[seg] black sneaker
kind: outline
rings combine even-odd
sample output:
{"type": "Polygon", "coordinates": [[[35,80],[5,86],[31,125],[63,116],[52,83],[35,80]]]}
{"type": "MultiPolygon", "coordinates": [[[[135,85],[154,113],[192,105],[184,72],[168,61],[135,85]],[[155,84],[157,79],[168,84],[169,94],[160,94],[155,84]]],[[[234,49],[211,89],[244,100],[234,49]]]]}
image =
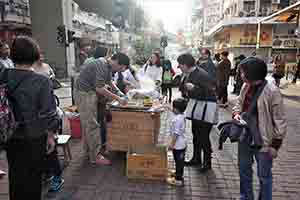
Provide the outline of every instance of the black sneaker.
{"type": "Polygon", "coordinates": [[[208,165],[205,165],[200,168],[200,172],[202,173],[206,173],[208,171],[212,169],[211,164],[206,164],[208,165]]]}

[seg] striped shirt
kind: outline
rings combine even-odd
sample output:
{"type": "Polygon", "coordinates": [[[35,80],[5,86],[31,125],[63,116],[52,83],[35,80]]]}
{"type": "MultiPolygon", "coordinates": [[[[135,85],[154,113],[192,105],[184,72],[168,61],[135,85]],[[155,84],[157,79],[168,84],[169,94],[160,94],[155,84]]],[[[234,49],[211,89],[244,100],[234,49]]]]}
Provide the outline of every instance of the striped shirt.
{"type": "Polygon", "coordinates": [[[96,87],[101,88],[105,86],[107,83],[107,85],[111,85],[112,75],[112,71],[111,67],[108,63],[104,58],[99,58],[87,63],[83,68],[76,82],[75,87],[77,90],[85,92],[96,91],[96,87]]]}

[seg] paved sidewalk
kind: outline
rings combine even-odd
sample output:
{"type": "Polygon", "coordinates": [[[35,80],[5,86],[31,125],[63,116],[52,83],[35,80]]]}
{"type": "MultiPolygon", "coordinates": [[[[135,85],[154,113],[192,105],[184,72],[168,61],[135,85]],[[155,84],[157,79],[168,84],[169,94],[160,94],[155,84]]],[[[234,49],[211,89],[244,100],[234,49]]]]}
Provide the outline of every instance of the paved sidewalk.
{"type": "MultiPolygon", "coordinates": [[[[225,143],[223,151],[217,150],[218,144],[218,133],[214,129],[211,135],[214,150],[213,157],[213,170],[206,174],[201,174],[197,168],[185,168],[185,186],[181,188],[172,187],[162,182],[132,181],[128,180],[125,175],[125,154],[119,153],[115,153],[110,156],[114,164],[110,167],[105,166],[99,167],[92,167],[86,164],[82,154],[80,141],[76,140],[72,140],[72,147],[73,159],[68,167],[64,171],[65,184],[63,189],[60,193],[47,195],[47,200],[146,200],[150,199],[157,200],[161,199],[176,200],[192,200],[190,199],[205,200],[238,199],[239,195],[239,180],[237,164],[237,152],[236,144],[225,143]]],[[[286,97],[285,102],[288,120],[288,135],[284,143],[279,155],[274,164],[274,187],[273,199],[278,200],[300,200],[300,173],[299,169],[300,165],[300,103],[286,97]]],[[[7,177],[0,181],[0,200],[8,200],[8,186],[7,177]]],[[[164,134],[167,130],[168,115],[167,113],[162,116],[162,127],[160,140],[163,140],[164,134]]],[[[220,109],[220,120],[222,121],[230,119],[231,115],[228,110],[220,109]]],[[[282,91],[285,95],[294,94],[292,90],[292,85],[282,91]]],[[[191,141],[190,123],[187,130],[189,141],[191,141]]],[[[189,144],[187,159],[190,158],[192,150],[189,144]]],[[[0,166],[6,168],[6,163],[0,160],[0,166]]],[[[255,177],[255,188],[257,189],[257,181],[255,177]]],[[[62,91],[63,95],[69,94],[62,91]]],[[[230,100],[234,97],[230,95],[230,100]]],[[[64,99],[69,101],[68,98],[64,99]]]]}

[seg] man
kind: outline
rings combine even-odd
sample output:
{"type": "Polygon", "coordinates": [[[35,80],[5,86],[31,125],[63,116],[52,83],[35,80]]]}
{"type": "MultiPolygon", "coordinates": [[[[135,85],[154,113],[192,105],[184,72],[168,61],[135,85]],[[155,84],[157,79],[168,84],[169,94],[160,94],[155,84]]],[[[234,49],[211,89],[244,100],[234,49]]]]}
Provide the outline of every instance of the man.
{"type": "Polygon", "coordinates": [[[299,79],[300,73],[300,54],[298,54],[297,57],[298,57],[298,61],[296,70],[292,83],[295,84],[296,84],[298,77],[299,79]]]}
{"type": "Polygon", "coordinates": [[[235,78],[235,82],[233,94],[239,95],[241,89],[243,84],[243,81],[241,77],[240,67],[239,66],[240,62],[241,62],[245,59],[247,58],[242,54],[240,55],[239,56],[235,58],[235,69],[236,73],[235,78]]]}
{"type": "Polygon", "coordinates": [[[117,101],[123,105],[127,103],[125,99],[121,97],[120,98],[121,94],[117,95],[110,90],[115,88],[112,83],[112,73],[115,72],[124,71],[130,63],[128,56],[122,53],[117,53],[111,57],[108,61],[104,58],[97,59],[86,65],[81,72],[76,82],[75,101],[78,107],[80,115],[81,121],[83,140],[83,145],[86,156],[88,157],[91,164],[106,165],[112,164],[111,162],[105,158],[100,153],[101,142],[100,137],[100,128],[97,119],[98,119],[97,112],[98,101],[103,104],[106,104],[108,98],[117,101]]]}
{"type": "Polygon", "coordinates": [[[85,60],[90,57],[91,52],[91,48],[92,49],[90,45],[86,45],[80,49],[79,58],[79,62],[80,66],[84,64],[85,60]]]}
{"type": "Polygon", "coordinates": [[[229,81],[231,67],[231,63],[228,58],[229,53],[227,51],[223,51],[221,54],[221,61],[218,66],[217,69],[217,83],[218,99],[220,103],[220,106],[222,106],[226,107],[227,105],[228,97],[228,93],[227,89],[229,81]]]}
{"type": "Polygon", "coordinates": [[[205,48],[201,50],[201,56],[197,63],[197,65],[205,70],[211,77],[211,78],[216,79],[216,67],[211,58],[211,54],[210,50],[205,48]]]}
{"type": "Polygon", "coordinates": [[[1,71],[5,68],[14,68],[14,65],[12,61],[9,57],[10,57],[10,49],[8,45],[9,44],[3,43],[5,42],[0,42],[0,71],[1,71]]]}
{"type": "Polygon", "coordinates": [[[215,82],[203,68],[196,67],[194,57],[190,54],[184,54],[179,56],[177,60],[179,64],[179,67],[183,73],[184,77],[181,83],[180,90],[184,98],[188,99],[188,104],[185,113],[187,119],[192,120],[193,146],[193,155],[192,159],[188,162],[186,162],[186,165],[191,166],[200,166],[201,172],[205,172],[211,169],[211,156],[212,152],[210,138],[210,134],[213,124],[216,123],[217,109],[216,98],[214,89],[215,87],[215,82]],[[202,151],[203,153],[203,160],[202,157],[202,151]]]}
{"type": "Polygon", "coordinates": [[[283,102],[282,96],[279,88],[272,83],[268,83],[265,79],[267,75],[267,66],[263,60],[254,57],[250,57],[241,62],[240,65],[241,75],[245,83],[242,88],[239,96],[233,109],[233,115],[234,119],[240,121],[243,117],[242,112],[250,112],[251,121],[255,122],[249,134],[259,139],[251,141],[241,138],[238,145],[238,160],[240,180],[240,200],[254,200],[253,183],[253,171],[252,166],[255,158],[257,165],[257,172],[260,185],[259,196],[257,199],[264,200],[272,200],[272,167],[274,159],[277,157],[277,153],[281,146],[283,140],[287,133],[287,125],[283,102]],[[257,91],[261,92],[256,102],[252,102],[257,95],[257,91]],[[257,105],[254,107],[251,105],[257,105]]]}

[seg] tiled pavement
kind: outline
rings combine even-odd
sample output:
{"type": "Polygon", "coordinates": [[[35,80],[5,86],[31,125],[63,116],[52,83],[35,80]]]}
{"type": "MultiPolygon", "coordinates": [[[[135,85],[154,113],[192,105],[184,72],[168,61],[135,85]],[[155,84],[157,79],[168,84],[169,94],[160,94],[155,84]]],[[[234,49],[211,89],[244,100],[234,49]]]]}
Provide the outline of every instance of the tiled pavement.
{"type": "MultiPolygon", "coordinates": [[[[217,146],[218,136],[215,130],[211,134],[214,149],[213,158],[213,170],[206,174],[201,174],[197,168],[185,168],[185,186],[181,188],[172,187],[160,182],[134,181],[128,180],[125,175],[125,154],[119,153],[115,153],[111,155],[113,162],[113,167],[91,167],[85,163],[81,153],[80,142],[76,140],[72,141],[72,145],[73,159],[70,165],[65,169],[64,173],[65,183],[64,188],[60,193],[53,195],[47,195],[46,199],[69,200],[121,200],[125,199],[138,200],[154,199],[152,200],[167,199],[181,200],[198,199],[204,200],[223,199],[238,199],[239,193],[239,180],[236,157],[236,145],[230,144],[224,144],[224,151],[218,151],[217,146]]],[[[288,120],[288,135],[280,152],[279,158],[275,160],[274,169],[274,199],[281,200],[296,200],[300,199],[300,173],[299,169],[300,165],[300,106],[299,101],[286,98],[285,102],[287,110],[288,120]]],[[[0,200],[8,200],[7,191],[7,179],[0,180],[0,200]]],[[[162,133],[167,132],[167,121],[168,114],[166,113],[162,118],[162,133]]],[[[230,113],[225,110],[220,110],[220,120],[225,120],[230,118],[230,113]]],[[[293,88],[282,91],[287,96],[293,88]]],[[[192,150],[190,144],[188,150],[188,158],[192,150]]],[[[188,137],[191,138],[190,127],[188,127],[188,137]]],[[[5,162],[0,162],[0,167],[6,166],[5,162]]],[[[255,186],[257,189],[257,180],[255,186]]],[[[299,91],[296,87],[295,91],[299,91]]],[[[164,138],[162,134],[161,140],[164,138]]]]}

